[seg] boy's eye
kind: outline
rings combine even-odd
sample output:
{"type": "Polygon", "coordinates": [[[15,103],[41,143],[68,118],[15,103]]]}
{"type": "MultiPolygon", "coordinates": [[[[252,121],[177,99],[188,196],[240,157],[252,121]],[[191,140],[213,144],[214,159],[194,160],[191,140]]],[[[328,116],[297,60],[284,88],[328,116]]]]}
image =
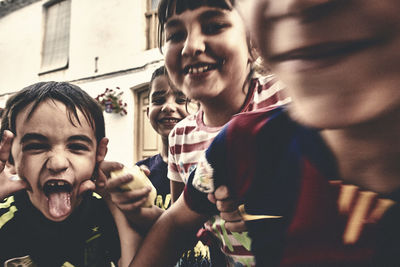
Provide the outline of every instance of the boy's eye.
{"type": "Polygon", "coordinates": [[[177,104],[185,104],[186,102],[186,98],[177,98],[176,101],[177,104]]]}
{"type": "Polygon", "coordinates": [[[71,143],[69,144],[68,145],[68,149],[74,152],[87,151],[89,150],[89,147],[87,145],[80,143],[71,143]]]}
{"type": "Polygon", "coordinates": [[[151,104],[159,105],[163,104],[165,102],[165,98],[153,98],[151,102],[153,103],[151,104]]]}
{"type": "Polygon", "coordinates": [[[24,145],[23,144],[22,151],[41,151],[49,149],[49,145],[44,143],[29,143],[24,145]]]}

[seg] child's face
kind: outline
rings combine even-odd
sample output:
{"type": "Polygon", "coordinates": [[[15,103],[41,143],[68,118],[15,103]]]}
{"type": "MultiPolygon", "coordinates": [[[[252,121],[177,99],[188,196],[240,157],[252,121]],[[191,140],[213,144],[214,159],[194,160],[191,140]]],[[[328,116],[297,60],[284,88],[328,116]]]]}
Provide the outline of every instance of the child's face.
{"type": "Polygon", "coordinates": [[[96,153],[97,143],[94,131],[90,126],[81,112],[77,110],[81,126],[72,115],[76,127],[72,125],[69,119],[65,105],[57,101],[48,100],[41,103],[33,113],[30,119],[26,120],[32,104],[28,106],[16,116],[16,135],[13,141],[12,150],[16,170],[19,176],[27,181],[30,187],[27,192],[31,201],[36,208],[42,212],[44,216],[53,221],[61,221],[67,218],[80,203],[82,198],[81,185],[92,177],[96,162],[96,153]]]}
{"type": "Polygon", "coordinates": [[[203,6],[193,10],[187,10],[180,14],[173,14],[167,21],[165,25],[165,37],[166,41],[165,50],[165,62],[171,79],[175,85],[179,88],[191,99],[199,100],[201,102],[219,96],[229,98],[234,94],[242,90],[245,81],[250,68],[249,61],[249,55],[244,24],[241,18],[237,12],[207,6],[203,6]]]}
{"type": "Polygon", "coordinates": [[[250,10],[245,16],[263,56],[277,75],[287,84],[289,93],[294,100],[291,108],[292,114],[305,123],[318,127],[330,128],[343,127],[364,122],[378,118],[387,113],[398,109],[400,105],[400,0],[321,0],[317,1],[301,0],[241,0],[243,4],[250,10]]]}
{"type": "Polygon", "coordinates": [[[152,126],[162,137],[167,138],[169,133],[177,123],[188,115],[186,108],[186,99],[185,95],[181,92],[177,90],[172,89],[169,84],[167,76],[163,75],[157,77],[153,80],[151,89],[148,109],[147,111],[150,122],[152,126]]]}

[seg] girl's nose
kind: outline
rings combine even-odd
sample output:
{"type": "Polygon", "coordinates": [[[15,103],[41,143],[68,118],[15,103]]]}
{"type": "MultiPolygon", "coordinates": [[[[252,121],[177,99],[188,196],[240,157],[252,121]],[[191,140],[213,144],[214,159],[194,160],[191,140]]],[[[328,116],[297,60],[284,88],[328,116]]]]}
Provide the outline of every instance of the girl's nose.
{"type": "Polygon", "coordinates": [[[205,46],[206,48],[205,41],[205,36],[201,33],[201,29],[197,29],[199,30],[191,30],[187,35],[181,54],[184,56],[192,57],[200,54],[205,51],[205,46]]]}
{"type": "Polygon", "coordinates": [[[63,171],[67,169],[69,165],[69,162],[65,155],[62,153],[52,153],[49,157],[46,164],[47,169],[54,173],[58,173],[63,171]]]}

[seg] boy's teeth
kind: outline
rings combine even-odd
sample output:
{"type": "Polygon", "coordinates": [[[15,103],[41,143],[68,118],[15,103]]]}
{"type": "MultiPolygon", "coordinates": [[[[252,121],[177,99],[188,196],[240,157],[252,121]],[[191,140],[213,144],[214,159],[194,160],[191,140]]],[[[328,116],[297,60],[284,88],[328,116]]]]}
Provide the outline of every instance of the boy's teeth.
{"type": "Polygon", "coordinates": [[[166,122],[176,122],[179,120],[175,119],[162,119],[166,122]]]}

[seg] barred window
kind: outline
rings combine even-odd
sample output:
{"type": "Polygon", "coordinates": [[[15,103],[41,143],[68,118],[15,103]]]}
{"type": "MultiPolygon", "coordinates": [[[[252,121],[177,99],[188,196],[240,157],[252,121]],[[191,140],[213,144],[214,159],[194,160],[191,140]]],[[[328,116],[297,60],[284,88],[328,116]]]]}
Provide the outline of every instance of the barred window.
{"type": "Polygon", "coordinates": [[[68,67],[69,51],[70,26],[71,8],[71,0],[62,0],[60,1],[50,1],[44,5],[44,14],[45,18],[44,33],[42,55],[41,73],[44,73],[61,69],[68,67]]]}
{"type": "Polygon", "coordinates": [[[157,32],[158,22],[157,11],[160,0],[147,0],[147,10],[145,15],[147,28],[146,27],[147,43],[147,49],[149,49],[156,48],[158,44],[157,41],[157,32]]]}

